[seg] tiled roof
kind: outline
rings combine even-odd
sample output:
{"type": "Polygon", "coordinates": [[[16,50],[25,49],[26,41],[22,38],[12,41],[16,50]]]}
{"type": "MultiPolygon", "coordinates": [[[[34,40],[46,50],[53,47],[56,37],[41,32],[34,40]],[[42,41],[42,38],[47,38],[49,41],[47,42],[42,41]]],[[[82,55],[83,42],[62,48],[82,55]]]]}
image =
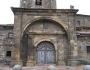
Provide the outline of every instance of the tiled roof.
{"type": "Polygon", "coordinates": [[[0,24],[0,26],[14,26],[14,24],[0,24]]]}

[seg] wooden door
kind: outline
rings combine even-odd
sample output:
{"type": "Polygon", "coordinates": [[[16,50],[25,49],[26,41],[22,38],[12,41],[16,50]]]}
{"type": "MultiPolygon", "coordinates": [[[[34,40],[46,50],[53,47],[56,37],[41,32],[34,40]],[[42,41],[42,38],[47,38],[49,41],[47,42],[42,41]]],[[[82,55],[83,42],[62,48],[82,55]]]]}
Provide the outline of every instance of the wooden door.
{"type": "Polygon", "coordinates": [[[43,42],[42,42],[39,44],[38,45],[36,51],[36,64],[55,64],[55,52],[54,45],[52,43],[45,41],[43,42]]]}

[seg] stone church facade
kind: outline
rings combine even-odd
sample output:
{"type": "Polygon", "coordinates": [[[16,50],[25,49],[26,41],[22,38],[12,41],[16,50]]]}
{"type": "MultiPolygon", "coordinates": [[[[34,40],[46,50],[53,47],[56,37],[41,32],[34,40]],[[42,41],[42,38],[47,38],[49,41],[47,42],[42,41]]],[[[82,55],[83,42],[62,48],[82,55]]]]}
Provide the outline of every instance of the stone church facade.
{"type": "Polygon", "coordinates": [[[13,42],[11,59],[10,65],[20,64],[26,66],[44,65],[48,64],[63,65],[71,65],[75,62],[77,62],[80,60],[90,60],[90,24],[90,16],[88,15],[77,14],[78,10],[79,9],[70,8],[72,9],[56,9],[56,0],[21,0],[20,2],[20,6],[19,8],[13,7],[11,8],[14,14],[14,24],[12,29],[10,30],[13,30],[14,37],[13,35],[13,42]]]}

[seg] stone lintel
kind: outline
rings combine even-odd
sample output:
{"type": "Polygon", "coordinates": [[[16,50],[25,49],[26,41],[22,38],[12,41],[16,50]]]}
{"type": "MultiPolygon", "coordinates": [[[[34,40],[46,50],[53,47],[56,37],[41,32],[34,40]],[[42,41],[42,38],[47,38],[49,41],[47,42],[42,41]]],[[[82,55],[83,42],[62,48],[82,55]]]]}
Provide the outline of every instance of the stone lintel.
{"type": "Polygon", "coordinates": [[[46,35],[44,34],[49,35],[60,35],[61,33],[61,35],[65,34],[65,32],[61,32],[53,33],[44,32],[46,33],[42,32],[44,33],[40,32],[26,32],[26,34],[31,35],[46,35]]]}

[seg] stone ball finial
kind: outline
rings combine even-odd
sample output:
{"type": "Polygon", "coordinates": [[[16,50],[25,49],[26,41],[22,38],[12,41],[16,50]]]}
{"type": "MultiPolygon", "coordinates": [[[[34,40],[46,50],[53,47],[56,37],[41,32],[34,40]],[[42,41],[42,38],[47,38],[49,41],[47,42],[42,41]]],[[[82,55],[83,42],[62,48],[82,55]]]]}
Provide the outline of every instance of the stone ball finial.
{"type": "Polygon", "coordinates": [[[84,65],[83,70],[90,70],[90,65],[84,65]]]}
{"type": "Polygon", "coordinates": [[[47,69],[48,70],[56,70],[56,67],[52,65],[49,65],[47,69]]]}
{"type": "Polygon", "coordinates": [[[22,66],[18,64],[14,66],[13,69],[14,70],[22,70],[22,66]]]}

